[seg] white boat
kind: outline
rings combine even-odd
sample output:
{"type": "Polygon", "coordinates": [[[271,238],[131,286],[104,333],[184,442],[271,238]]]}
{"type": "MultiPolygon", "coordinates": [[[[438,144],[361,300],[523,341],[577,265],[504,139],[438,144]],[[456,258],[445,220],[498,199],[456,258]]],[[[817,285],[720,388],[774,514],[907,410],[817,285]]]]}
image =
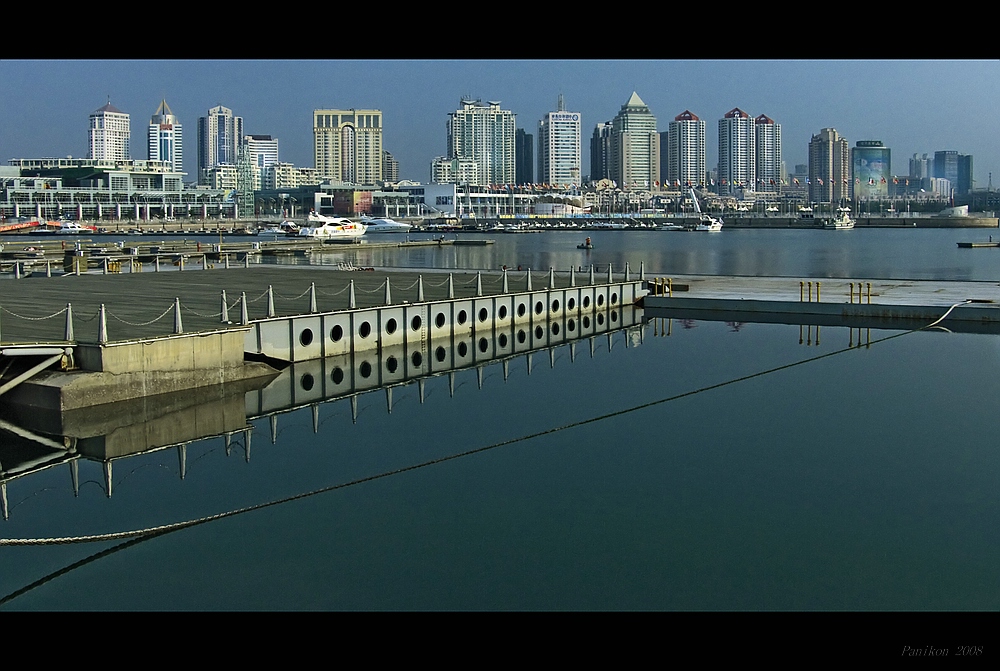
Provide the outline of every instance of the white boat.
{"type": "Polygon", "coordinates": [[[91,234],[96,231],[96,227],[82,225],[75,221],[49,221],[46,223],[40,223],[39,227],[32,234],[74,235],[85,234],[91,234]]]}
{"type": "Polygon", "coordinates": [[[328,217],[310,212],[307,221],[307,226],[300,229],[298,233],[299,237],[308,237],[320,239],[349,239],[358,238],[365,234],[367,228],[366,224],[354,222],[347,218],[333,217],[328,217]]]}
{"type": "Polygon", "coordinates": [[[672,223],[665,223],[660,225],[657,230],[664,231],[675,231],[684,230],[684,226],[678,224],[672,223]]]}
{"type": "Polygon", "coordinates": [[[696,194],[692,188],[690,191],[690,195],[694,203],[695,210],[699,217],[699,222],[691,229],[695,231],[707,231],[716,232],[722,230],[723,224],[721,218],[715,218],[701,210],[696,194]]]}
{"type": "Polygon", "coordinates": [[[825,220],[823,224],[823,229],[840,230],[846,230],[853,229],[855,225],[854,220],[849,216],[850,209],[842,207],[837,209],[837,215],[832,219],[825,220]]]}
{"type": "Polygon", "coordinates": [[[367,228],[366,233],[370,234],[377,233],[404,233],[409,232],[413,227],[409,224],[398,222],[388,217],[382,218],[370,218],[362,216],[361,221],[367,228]]]}

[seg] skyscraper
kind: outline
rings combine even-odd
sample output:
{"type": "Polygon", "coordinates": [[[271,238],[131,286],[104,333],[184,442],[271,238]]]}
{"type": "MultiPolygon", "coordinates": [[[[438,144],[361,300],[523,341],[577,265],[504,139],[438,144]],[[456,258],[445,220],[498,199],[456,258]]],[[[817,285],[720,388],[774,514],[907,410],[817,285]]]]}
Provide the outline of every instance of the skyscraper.
{"type": "Polygon", "coordinates": [[[243,119],[233,115],[233,111],[220,105],[208,110],[208,116],[199,118],[198,131],[198,148],[199,184],[209,184],[208,171],[219,165],[236,166],[239,146],[243,136],[243,119]]]}
{"type": "Polygon", "coordinates": [[[780,191],[782,176],[781,172],[782,164],[781,125],[762,114],[755,119],[755,163],[756,167],[757,191],[772,192],[776,193],[780,191]]]}
{"type": "Polygon", "coordinates": [[[519,184],[529,184],[534,182],[534,150],[533,145],[534,135],[525,132],[523,129],[518,128],[515,132],[515,181],[519,184]]]}
{"type": "Polygon", "coordinates": [[[474,183],[480,185],[500,184],[515,184],[515,116],[511,111],[501,110],[499,101],[490,101],[485,105],[479,100],[462,99],[460,110],[449,114],[448,127],[448,159],[472,160],[477,165],[477,175],[474,183]]]}
{"type": "Polygon", "coordinates": [[[889,183],[892,179],[891,164],[891,150],[878,140],[859,140],[851,151],[852,196],[856,199],[886,198],[889,194],[889,183]]]}
{"type": "Polygon", "coordinates": [[[542,183],[564,185],[580,185],[581,173],[581,115],[577,112],[566,112],[562,94],[558,97],[557,111],[548,113],[539,123],[539,178],[542,183]]]}
{"type": "Polygon", "coordinates": [[[850,197],[849,182],[850,163],[848,142],[833,128],[825,128],[812,137],[809,144],[809,197],[812,202],[838,203],[850,197]]]}
{"type": "Polygon", "coordinates": [[[706,123],[687,109],[669,123],[667,137],[667,169],[666,182],[671,185],[678,185],[682,188],[701,185],[705,182],[706,168],[706,123]]]}
{"type": "Polygon", "coordinates": [[[754,190],[756,186],[756,125],[747,113],[737,107],[728,112],[719,121],[719,138],[718,193],[724,195],[735,195],[743,189],[754,190]]]}
{"type": "Polygon", "coordinates": [[[92,113],[89,118],[89,141],[88,158],[107,160],[130,160],[130,116],[111,105],[109,101],[106,105],[92,113]]]}
{"type": "Polygon", "coordinates": [[[278,140],[268,135],[248,135],[243,138],[245,152],[248,154],[253,176],[253,188],[259,191],[262,187],[262,177],[266,169],[275,165],[279,162],[278,151],[278,140]]]}
{"type": "Polygon", "coordinates": [[[383,164],[382,111],[373,109],[315,109],[313,115],[314,149],[315,166],[320,176],[329,180],[361,185],[375,185],[383,181],[383,164]]]}
{"type": "Polygon", "coordinates": [[[591,156],[591,168],[590,181],[595,182],[605,179],[610,179],[610,168],[609,163],[611,151],[611,139],[613,128],[611,122],[602,122],[597,124],[592,135],[590,148],[591,156]]]}
{"type": "Polygon", "coordinates": [[[165,161],[171,163],[175,172],[183,172],[183,145],[182,126],[163,99],[150,121],[147,134],[147,160],[165,161]]]}
{"type": "Polygon", "coordinates": [[[612,121],[609,164],[610,178],[623,189],[639,189],[652,188],[660,179],[660,137],[656,128],[656,119],[648,107],[634,91],[629,99],[621,108],[618,114],[612,121]]]}

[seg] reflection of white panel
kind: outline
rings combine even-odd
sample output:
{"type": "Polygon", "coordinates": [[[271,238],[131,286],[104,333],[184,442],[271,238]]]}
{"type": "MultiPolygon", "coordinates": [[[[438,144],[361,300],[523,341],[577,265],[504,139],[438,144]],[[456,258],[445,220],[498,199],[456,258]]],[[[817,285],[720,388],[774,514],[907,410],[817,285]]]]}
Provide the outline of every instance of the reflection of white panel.
{"type": "Polygon", "coordinates": [[[579,325],[579,332],[581,337],[586,337],[592,335],[596,332],[595,329],[594,315],[588,312],[581,315],[579,325]]]}
{"type": "Polygon", "coordinates": [[[548,322],[541,319],[536,319],[532,325],[529,335],[529,340],[532,349],[547,346],[549,339],[548,322]]]}
{"type": "Polygon", "coordinates": [[[292,389],[293,380],[291,367],[284,369],[280,375],[261,391],[259,413],[254,414],[263,414],[291,406],[292,396],[292,389]]]}
{"type": "Polygon", "coordinates": [[[319,316],[310,316],[306,317],[296,317],[291,320],[292,326],[291,352],[293,361],[302,361],[321,358],[323,354],[323,344],[322,321],[319,316]]]}
{"type": "MultiPolygon", "coordinates": [[[[495,333],[494,344],[494,356],[501,357],[511,354],[515,351],[514,347],[517,328],[509,324],[504,327],[498,327],[495,333]]],[[[511,321],[508,318],[507,322],[511,321]]]]}
{"type": "Polygon", "coordinates": [[[356,353],[353,371],[354,369],[355,390],[358,391],[370,390],[379,386],[380,374],[380,364],[379,357],[376,351],[369,350],[364,352],[356,353]]]}
{"type": "Polygon", "coordinates": [[[472,364],[474,358],[473,352],[474,342],[471,337],[464,337],[462,338],[456,338],[455,341],[453,358],[454,362],[454,367],[461,367],[472,364]]]}
{"type": "Polygon", "coordinates": [[[450,338],[447,339],[441,338],[432,341],[429,352],[425,358],[425,366],[431,371],[435,372],[448,370],[453,367],[453,343],[450,338]]]}
{"type": "Polygon", "coordinates": [[[353,376],[352,358],[349,354],[328,358],[323,361],[325,370],[325,393],[328,398],[350,393],[353,388],[353,376]]]}
{"type": "Polygon", "coordinates": [[[474,340],[475,349],[474,352],[474,357],[477,362],[491,360],[495,355],[495,333],[491,331],[479,331],[474,340]]]}
{"type": "Polygon", "coordinates": [[[572,340],[580,337],[580,317],[575,314],[571,314],[564,320],[565,332],[565,336],[567,340],[572,340]]]}
{"type": "MultiPolygon", "coordinates": [[[[559,318],[553,318],[548,324],[547,330],[548,329],[549,338],[548,345],[554,345],[559,344],[564,342],[566,338],[565,319],[559,318]]],[[[562,314],[561,309],[559,314],[562,314]]]]}
{"type": "Polygon", "coordinates": [[[321,359],[314,360],[301,362],[295,364],[291,367],[293,384],[292,389],[293,397],[292,402],[294,406],[321,400],[324,396],[323,381],[323,363],[321,359]]]}
{"type": "Polygon", "coordinates": [[[393,347],[386,347],[381,350],[381,366],[382,384],[391,384],[399,382],[403,380],[407,377],[407,353],[403,345],[397,345],[393,347]]]}
{"type": "Polygon", "coordinates": [[[513,329],[512,346],[514,352],[523,352],[531,349],[531,325],[527,323],[517,324],[513,329]]]}

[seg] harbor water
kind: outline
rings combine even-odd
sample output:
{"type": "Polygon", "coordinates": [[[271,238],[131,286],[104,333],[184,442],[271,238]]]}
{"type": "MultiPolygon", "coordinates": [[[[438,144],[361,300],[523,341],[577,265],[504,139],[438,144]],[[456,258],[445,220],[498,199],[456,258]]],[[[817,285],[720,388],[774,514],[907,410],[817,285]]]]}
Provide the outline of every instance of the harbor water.
{"type": "MultiPolygon", "coordinates": [[[[27,547],[0,546],[0,608],[8,610],[264,609],[269,610],[562,610],[835,611],[849,610],[994,611],[1000,606],[999,455],[991,438],[1000,386],[1000,340],[994,335],[686,320],[647,315],[641,325],[395,387],[319,404],[250,419],[252,431],[211,437],[112,461],[80,459],[75,481],[68,463],[8,479],[9,464],[26,459],[24,440],[0,429],[0,462],[6,481],[6,519],[0,520],[0,537],[45,539],[110,534],[201,520],[200,524],[146,537],[27,547]]],[[[584,233],[491,234],[492,245],[332,251],[282,262],[418,268],[625,268],[663,276],[679,274],[862,278],[996,281],[1000,301],[1000,250],[957,248],[956,241],[983,241],[991,232],[950,229],[854,231],[588,232],[595,249],[578,250],[584,233]]]]}

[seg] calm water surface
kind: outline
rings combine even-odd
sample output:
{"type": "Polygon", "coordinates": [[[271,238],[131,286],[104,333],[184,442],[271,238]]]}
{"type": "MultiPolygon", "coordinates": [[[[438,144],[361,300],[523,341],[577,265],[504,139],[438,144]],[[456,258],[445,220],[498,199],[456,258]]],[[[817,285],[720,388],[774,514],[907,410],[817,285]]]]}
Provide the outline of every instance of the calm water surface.
{"type": "MultiPolygon", "coordinates": [[[[253,421],[251,446],[237,433],[228,451],[220,436],[172,448],[114,462],[110,499],[101,463],[79,462],[79,495],[75,497],[68,465],[59,466],[7,483],[9,519],[0,522],[0,536],[17,538],[86,535],[145,528],[222,513],[357,481],[353,484],[113,549],[114,543],[0,549],[0,596],[41,581],[1,606],[6,609],[354,609],[995,610],[1000,606],[999,457],[992,434],[1000,382],[1000,343],[994,335],[888,331],[656,319],[644,325],[511,360],[426,380],[422,392],[415,383],[393,388],[391,413],[384,390],[359,395],[355,420],[349,400],[336,401],[253,421]]],[[[478,267],[644,263],[650,272],[998,280],[1000,250],[957,250],[955,241],[985,239],[991,230],[854,231],[725,231],[720,234],[592,232],[595,251],[575,250],[578,234],[496,236],[496,246],[372,252],[359,265],[478,267]]]]}

